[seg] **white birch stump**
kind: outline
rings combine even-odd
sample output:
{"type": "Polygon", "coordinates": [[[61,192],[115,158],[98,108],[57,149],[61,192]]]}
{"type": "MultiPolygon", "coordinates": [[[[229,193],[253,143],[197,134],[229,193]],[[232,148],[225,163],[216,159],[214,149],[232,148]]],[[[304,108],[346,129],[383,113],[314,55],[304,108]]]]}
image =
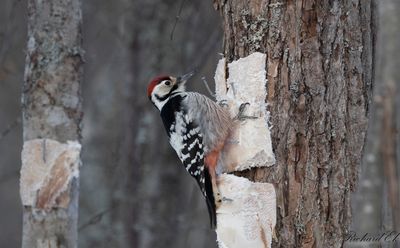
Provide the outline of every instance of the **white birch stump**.
{"type": "Polygon", "coordinates": [[[22,153],[22,164],[20,182],[20,194],[22,203],[25,209],[29,209],[29,214],[24,215],[23,247],[47,248],[60,247],[76,247],[77,233],[73,227],[77,227],[77,193],[73,187],[79,180],[79,167],[81,163],[80,156],[81,146],[79,142],[75,141],[69,141],[65,143],[61,143],[55,140],[47,139],[35,139],[24,142],[22,153]],[[71,227],[72,231],[69,230],[66,235],[68,238],[61,246],[59,239],[61,231],[68,225],[63,223],[68,223],[71,227]]]}
{"type": "Polygon", "coordinates": [[[22,164],[20,182],[20,193],[23,206],[28,206],[38,210],[49,210],[58,207],[67,209],[70,201],[69,187],[71,186],[73,179],[78,180],[79,176],[80,156],[81,144],[76,141],[69,141],[66,143],[61,143],[57,141],[49,139],[36,139],[24,142],[22,153],[22,164]]]}
{"type": "MultiPolygon", "coordinates": [[[[233,119],[237,114],[241,104],[248,103],[244,113],[247,116],[252,116],[258,118],[238,121],[219,159],[218,172],[223,173],[244,170],[255,167],[271,166],[276,162],[272,149],[268,120],[269,114],[266,110],[266,74],[265,67],[266,55],[261,53],[254,53],[246,57],[228,64],[229,77],[226,79],[226,64],[225,59],[221,59],[218,64],[215,77],[217,101],[226,103],[233,119]]],[[[223,201],[222,205],[217,209],[217,240],[220,248],[241,248],[245,247],[258,248],[271,247],[272,238],[276,220],[276,197],[273,185],[268,183],[255,183],[244,178],[226,174],[220,174],[218,182],[219,189],[223,197],[230,199],[232,201],[223,201]]]]}
{"type": "Polygon", "coordinates": [[[224,248],[241,248],[245,247],[258,248],[271,247],[273,232],[276,222],[276,208],[275,191],[273,185],[268,183],[255,183],[250,181],[245,178],[226,174],[222,174],[219,179],[219,187],[220,191],[223,196],[232,200],[232,202],[225,202],[217,209],[217,236],[219,247],[224,248]]]}

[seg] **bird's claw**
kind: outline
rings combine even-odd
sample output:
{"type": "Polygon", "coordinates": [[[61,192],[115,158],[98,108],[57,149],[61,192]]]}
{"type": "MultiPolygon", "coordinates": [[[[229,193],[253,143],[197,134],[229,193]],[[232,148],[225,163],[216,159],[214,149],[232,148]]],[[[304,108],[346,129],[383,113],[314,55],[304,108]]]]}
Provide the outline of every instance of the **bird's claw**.
{"type": "Polygon", "coordinates": [[[234,118],[240,121],[243,121],[247,119],[256,119],[259,117],[253,116],[248,116],[244,114],[245,110],[247,105],[251,105],[250,104],[249,102],[245,102],[240,105],[238,113],[236,117],[234,118]]]}
{"type": "Polygon", "coordinates": [[[224,197],[223,196],[222,201],[229,202],[233,202],[233,199],[227,198],[228,197],[224,197]]]}
{"type": "Polygon", "coordinates": [[[222,107],[228,106],[228,104],[227,100],[222,100],[217,103],[222,107]]]}
{"type": "Polygon", "coordinates": [[[239,107],[239,113],[243,113],[246,107],[247,106],[251,104],[248,102],[244,102],[246,103],[242,103],[239,107]]]}

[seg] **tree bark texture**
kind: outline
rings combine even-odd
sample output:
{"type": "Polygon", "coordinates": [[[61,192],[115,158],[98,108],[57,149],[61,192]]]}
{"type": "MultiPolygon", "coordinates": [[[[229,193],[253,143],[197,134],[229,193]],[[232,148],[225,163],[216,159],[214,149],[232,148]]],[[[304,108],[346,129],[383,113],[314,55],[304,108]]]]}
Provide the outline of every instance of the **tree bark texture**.
{"type": "MultiPolygon", "coordinates": [[[[52,147],[45,140],[55,140],[50,144],[66,143],[71,140],[78,144],[78,165],[80,147],[79,143],[81,135],[81,117],[82,119],[80,86],[82,75],[81,26],[82,20],[80,0],[28,0],[28,34],[27,51],[22,101],[23,117],[23,134],[24,146],[32,140],[38,139],[43,141],[43,159],[46,164],[46,143],[48,152],[52,154],[52,147]]],[[[63,170],[63,166],[67,161],[65,152],[57,162],[61,167],[47,175],[47,188],[42,187],[38,192],[37,200],[31,205],[26,205],[22,194],[24,207],[23,216],[23,238],[22,247],[30,248],[39,247],[77,247],[78,193],[79,186],[78,175],[60,175],[64,173],[76,173],[77,167],[73,170],[63,170]],[[52,201],[46,202],[42,196],[46,194],[51,195],[60,178],[65,178],[67,186],[59,191],[52,201]]],[[[21,186],[25,183],[21,176],[21,186]]],[[[35,162],[29,161],[34,168],[35,162]]],[[[68,165],[72,167],[72,163],[68,165]]]]}
{"type": "Polygon", "coordinates": [[[277,197],[277,214],[276,239],[272,247],[341,247],[350,222],[351,213],[350,192],[355,189],[365,138],[374,72],[373,67],[375,39],[375,1],[317,1],[307,0],[285,1],[237,0],[232,1],[214,0],[214,6],[223,17],[224,42],[224,54],[229,62],[257,51],[267,53],[267,94],[266,99],[271,116],[271,131],[273,147],[277,161],[274,167],[253,169],[240,174],[256,181],[275,183],[277,197]]]}

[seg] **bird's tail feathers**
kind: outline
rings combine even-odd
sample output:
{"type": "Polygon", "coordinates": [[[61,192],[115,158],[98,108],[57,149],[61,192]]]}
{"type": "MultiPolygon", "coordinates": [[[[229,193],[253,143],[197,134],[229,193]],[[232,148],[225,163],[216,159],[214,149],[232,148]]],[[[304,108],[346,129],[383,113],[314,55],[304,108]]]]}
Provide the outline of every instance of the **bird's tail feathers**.
{"type": "Polygon", "coordinates": [[[210,219],[210,224],[212,229],[216,229],[217,224],[216,213],[216,207],[212,184],[211,179],[210,172],[209,174],[208,168],[205,168],[205,187],[206,195],[205,195],[208,211],[210,219]]]}

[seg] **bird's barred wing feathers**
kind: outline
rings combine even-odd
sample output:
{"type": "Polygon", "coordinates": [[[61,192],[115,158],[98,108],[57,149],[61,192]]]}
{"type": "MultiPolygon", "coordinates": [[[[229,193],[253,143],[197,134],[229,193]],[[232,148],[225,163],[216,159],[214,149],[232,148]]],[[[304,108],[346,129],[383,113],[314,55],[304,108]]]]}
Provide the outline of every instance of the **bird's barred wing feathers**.
{"type": "Polygon", "coordinates": [[[184,145],[182,151],[182,162],[189,173],[203,184],[205,180],[203,175],[204,173],[204,159],[203,140],[202,135],[199,128],[189,121],[185,122],[186,128],[182,134],[183,140],[184,145]]]}
{"type": "Polygon", "coordinates": [[[203,194],[206,199],[208,209],[210,217],[211,226],[215,228],[216,222],[215,203],[214,198],[210,174],[207,169],[204,165],[204,151],[203,136],[200,131],[200,129],[191,119],[190,121],[186,115],[184,118],[184,127],[181,134],[183,138],[183,148],[181,151],[181,158],[182,162],[189,174],[195,178],[203,194]]]}
{"type": "Polygon", "coordinates": [[[224,108],[220,106],[215,102],[203,95],[195,92],[187,92],[186,97],[182,100],[182,104],[183,108],[187,111],[187,113],[198,126],[203,134],[203,145],[205,146],[204,150],[210,151],[217,147],[221,142],[225,140],[232,126],[232,121],[230,117],[229,112],[224,108]]]}

